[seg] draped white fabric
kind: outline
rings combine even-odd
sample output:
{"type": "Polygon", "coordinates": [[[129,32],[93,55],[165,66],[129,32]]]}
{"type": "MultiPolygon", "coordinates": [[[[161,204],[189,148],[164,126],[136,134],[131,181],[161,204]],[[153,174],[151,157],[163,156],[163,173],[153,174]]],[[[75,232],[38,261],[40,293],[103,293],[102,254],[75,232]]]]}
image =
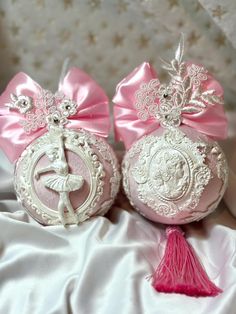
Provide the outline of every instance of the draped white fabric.
{"type": "Polygon", "coordinates": [[[62,226],[44,227],[40,225],[27,215],[15,199],[13,184],[13,169],[2,153],[0,167],[0,231],[0,313],[13,314],[64,314],[68,313],[91,314],[153,314],[186,313],[199,314],[203,313],[226,314],[235,313],[236,299],[236,257],[235,253],[236,235],[236,219],[232,217],[223,202],[214,213],[201,222],[192,224],[185,227],[188,240],[192,245],[204,265],[209,276],[215,283],[224,290],[222,294],[214,298],[194,298],[176,294],[166,294],[158,293],[152,288],[150,276],[162,256],[166,241],[164,229],[162,225],[151,223],[132,210],[124,196],[120,194],[115,205],[106,216],[93,219],[78,226],[71,226],[66,229],[62,226]]]}

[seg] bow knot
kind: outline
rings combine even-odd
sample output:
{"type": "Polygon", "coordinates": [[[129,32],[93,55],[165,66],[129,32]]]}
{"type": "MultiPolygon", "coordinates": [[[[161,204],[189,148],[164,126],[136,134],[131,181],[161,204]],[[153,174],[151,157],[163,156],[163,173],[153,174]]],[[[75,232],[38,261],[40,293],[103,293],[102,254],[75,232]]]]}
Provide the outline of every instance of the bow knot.
{"type": "Polygon", "coordinates": [[[110,126],[108,99],[106,95],[100,86],[84,72],[77,68],[71,68],[65,77],[59,85],[58,91],[54,94],[47,90],[43,89],[25,73],[19,73],[11,80],[6,89],[0,97],[0,132],[1,138],[0,145],[7,155],[11,162],[16,161],[24,150],[32,141],[46,132],[50,128],[55,126],[76,129],[81,128],[99,136],[107,137],[109,132],[110,126]]]}

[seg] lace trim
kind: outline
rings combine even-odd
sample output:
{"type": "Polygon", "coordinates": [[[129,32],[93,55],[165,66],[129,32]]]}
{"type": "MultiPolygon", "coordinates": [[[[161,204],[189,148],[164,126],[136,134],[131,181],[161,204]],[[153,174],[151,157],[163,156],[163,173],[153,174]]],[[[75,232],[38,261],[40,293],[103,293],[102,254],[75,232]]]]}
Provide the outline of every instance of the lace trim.
{"type": "Polygon", "coordinates": [[[163,61],[163,68],[167,70],[170,77],[170,82],[168,85],[160,83],[158,79],[151,79],[148,83],[142,84],[139,89],[135,94],[136,101],[134,106],[138,111],[137,115],[139,119],[144,121],[151,117],[158,119],[162,127],[177,127],[181,124],[182,118],[181,113],[197,113],[202,111],[208,106],[216,103],[223,104],[223,99],[217,96],[214,90],[201,91],[201,84],[208,79],[208,73],[205,68],[194,64],[190,65],[182,61],[183,53],[183,41],[181,41],[175,53],[175,58],[170,62],[163,61]]]}
{"type": "Polygon", "coordinates": [[[12,102],[10,104],[6,104],[10,109],[18,111],[23,114],[25,119],[19,122],[22,126],[25,132],[28,134],[46,126],[49,128],[54,126],[58,126],[63,127],[68,121],[68,117],[76,114],[77,110],[77,104],[71,100],[67,98],[64,94],[60,92],[56,92],[55,94],[48,90],[41,89],[39,93],[37,94],[35,99],[24,95],[17,95],[11,94],[11,98],[12,102]]]}

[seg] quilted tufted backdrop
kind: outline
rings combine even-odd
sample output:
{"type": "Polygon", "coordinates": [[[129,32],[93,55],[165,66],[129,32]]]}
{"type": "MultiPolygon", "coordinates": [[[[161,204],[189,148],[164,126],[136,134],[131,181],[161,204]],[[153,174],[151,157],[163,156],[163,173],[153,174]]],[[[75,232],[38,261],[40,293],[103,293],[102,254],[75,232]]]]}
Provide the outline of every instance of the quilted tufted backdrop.
{"type": "Polygon", "coordinates": [[[206,67],[212,71],[225,87],[226,105],[227,110],[234,109],[236,94],[235,84],[236,78],[236,36],[234,30],[236,26],[236,2],[232,0],[127,0],[63,0],[9,0],[0,2],[0,91],[4,88],[8,80],[18,71],[25,71],[44,87],[55,90],[63,61],[66,57],[70,58],[72,64],[78,66],[86,71],[96,79],[106,90],[109,96],[113,95],[115,86],[118,81],[144,60],[151,61],[159,71],[161,79],[165,79],[164,73],[161,68],[159,57],[170,58],[179,40],[180,32],[184,32],[186,41],[186,58],[194,59],[204,63],[206,67]]]}

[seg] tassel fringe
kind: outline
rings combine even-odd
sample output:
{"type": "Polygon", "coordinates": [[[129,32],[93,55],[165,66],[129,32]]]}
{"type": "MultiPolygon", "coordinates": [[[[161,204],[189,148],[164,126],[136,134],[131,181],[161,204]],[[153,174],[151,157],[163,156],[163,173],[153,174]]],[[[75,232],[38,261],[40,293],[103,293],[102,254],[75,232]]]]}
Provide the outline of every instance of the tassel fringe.
{"type": "Polygon", "coordinates": [[[174,226],[166,228],[167,242],[165,252],[163,257],[158,267],[153,276],[153,286],[158,292],[173,293],[178,293],[196,297],[205,296],[216,296],[223,291],[213,283],[212,283],[209,278],[198,259],[191,245],[186,240],[183,231],[178,227],[174,226]]]}

